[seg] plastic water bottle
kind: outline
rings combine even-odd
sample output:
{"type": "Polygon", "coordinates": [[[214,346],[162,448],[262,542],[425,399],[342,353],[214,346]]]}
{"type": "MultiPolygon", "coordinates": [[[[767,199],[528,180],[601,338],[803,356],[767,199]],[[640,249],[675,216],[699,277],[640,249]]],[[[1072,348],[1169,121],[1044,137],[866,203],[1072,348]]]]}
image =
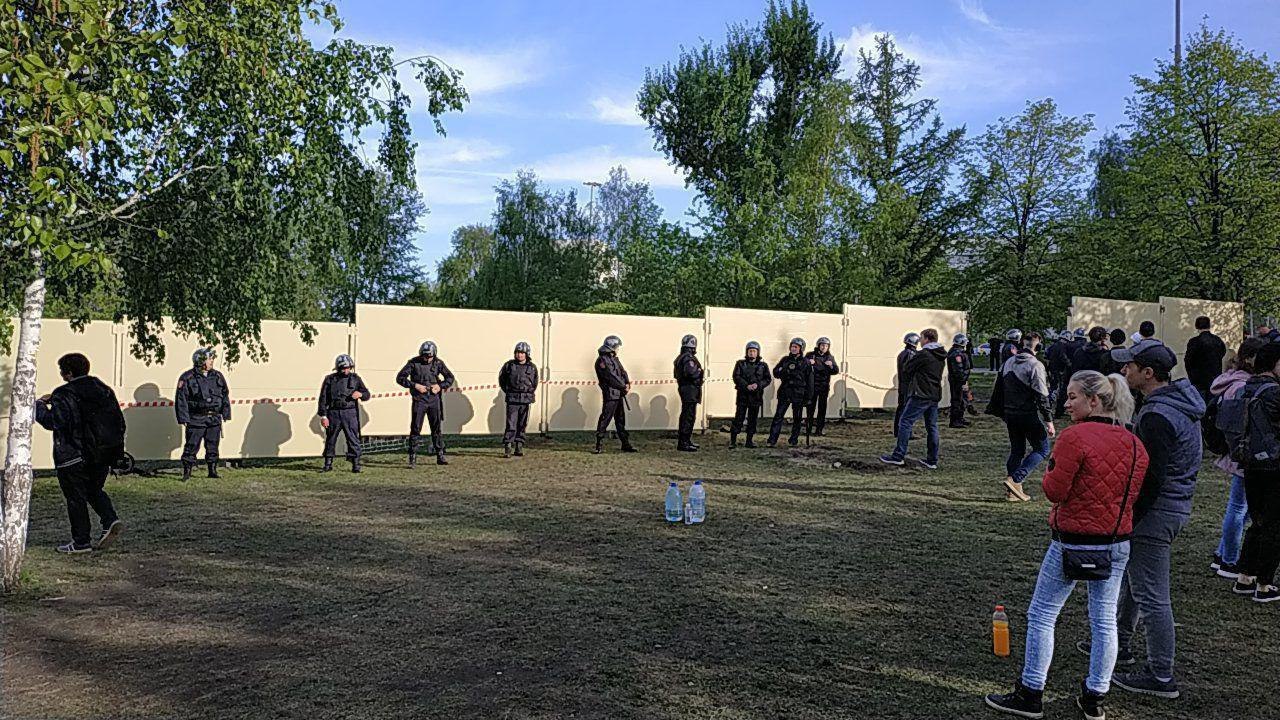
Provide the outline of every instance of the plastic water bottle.
{"type": "Polygon", "coordinates": [[[1008,616],[1003,605],[997,605],[992,619],[993,633],[993,648],[994,654],[1000,657],[1008,657],[1010,653],[1010,637],[1008,616]]]}
{"type": "Polygon", "coordinates": [[[672,481],[667,489],[665,499],[665,519],[671,523],[680,522],[682,518],[683,505],[680,491],[676,482],[672,481]]]}
{"type": "Polygon", "coordinates": [[[687,525],[693,524],[693,513],[691,504],[686,501],[683,507],[684,517],[684,524],[687,525]]]}
{"type": "Polygon", "coordinates": [[[706,515],[706,501],[705,488],[700,480],[696,480],[689,491],[690,519],[690,523],[700,523],[704,522],[706,515]]]}

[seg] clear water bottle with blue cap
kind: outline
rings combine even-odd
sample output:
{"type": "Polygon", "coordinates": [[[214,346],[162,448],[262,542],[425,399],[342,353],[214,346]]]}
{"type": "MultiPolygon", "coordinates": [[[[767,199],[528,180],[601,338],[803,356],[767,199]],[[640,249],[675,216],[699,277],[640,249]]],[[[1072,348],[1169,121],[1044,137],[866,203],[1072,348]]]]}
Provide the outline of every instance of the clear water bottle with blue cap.
{"type": "Polygon", "coordinates": [[[689,491],[689,523],[701,523],[705,520],[706,512],[706,501],[705,488],[700,480],[696,480],[689,491]]]}
{"type": "Polygon", "coordinates": [[[665,499],[665,519],[669,522],[675,523],[681,521],[683,516],[683,504],[680,490],[676,482],[672,480],[667,489],[665,499]]]}

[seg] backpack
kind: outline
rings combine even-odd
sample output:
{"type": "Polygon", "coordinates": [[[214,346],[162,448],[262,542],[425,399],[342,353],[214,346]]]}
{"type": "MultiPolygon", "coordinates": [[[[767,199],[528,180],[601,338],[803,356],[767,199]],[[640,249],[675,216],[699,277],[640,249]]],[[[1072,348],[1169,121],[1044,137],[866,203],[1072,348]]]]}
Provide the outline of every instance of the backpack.
{"type": "Polygon", "coordinates": [[[108,390],[106,394],[88,398],[85,394],[76,393],[81,418],[83,442],[81,452],[88,461],[115,466],[125,454],[125,442],[126,426],[124,417],[114,393],[108,390]]]}
{"type": "Polygon", "coordinates": [[[1221,416],[1221,408],[1224,403],[1222,395],[1214,395],[1210,399],[1201,423],[1202,437],[1206,448],[1212,453],[1220,457],[1230,455],[1231,444],[1219,423],[1221,416]]]}
{"type": "Polygon", "coordinates": [[[1261,400],[1264,393],[1280,391],[1280,385],[1269,383],[1251,390],[1247,388],[1239,394],[1240,407],[1231,411],[1238,412],[1239,419],[1232,417],[1232,427],[1224,430],[1229,437],[1238,429],[1238,433],[1231,445],[1230,457],[1242,467],[1273,467],[1280,463],[1280,438],[1265,413],[1261,400]]]}

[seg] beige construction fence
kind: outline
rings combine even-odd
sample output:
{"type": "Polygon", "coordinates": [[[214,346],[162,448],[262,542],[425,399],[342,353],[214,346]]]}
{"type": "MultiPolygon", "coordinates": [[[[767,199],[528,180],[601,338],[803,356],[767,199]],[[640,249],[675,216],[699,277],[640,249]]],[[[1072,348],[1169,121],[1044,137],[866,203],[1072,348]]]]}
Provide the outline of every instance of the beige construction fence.
{"type": "MultiPolygon", "coordinates": [[[[317,411],[318,388],[337,354],[350,353],[373,395],[360,412],[365,436],[407,435],[409,420],[408,392],[395,383],[395,376],[423,340],[432,339],[457,382],[445,396],[445,434],[495,435],[503,431],[504,409],[496,375],[518,341],[529,342],[542,379],[529,430],[548,432],[593,430],[601,403],[593,366],[597,349],[606,335],[619,335],[624,343],[620,356],[634,383],[628,398],[628,427],[643,430],[674,430],[680,409],[672,365],[683,335],[696,335],[707,374],[700,423],[733,414],[732,368],[749,340],[761,342],[763,358],[772,365],[786,353],[790,338],[800,336],[812,347],[820,336],[828,337],[841,366],[831,385],[827,415],[838,417],[847,409],[890,408],[897,401],[895,357],[906,332],[936,327],[944,344],[968,327],[966,313],[954,311],[845,305],[842,313],[826,314],[708,307],[702,319],[565,313],[537,313],[358,304],[355,324],[317,323],[314,343],[305,345],[290,321],[264,321],[261,334],[270,357],[263,363],[244,361],[223,369],[232,393],[232,420],[225,425],[222,453],[225,458],[319,456],[324,438],[317,411]]],[[[37,393],[50,392],[59,382],[55,360],[66,352],[82,352],[91,358],[92,372],[116,389],[128,422],[128,450],[139,460],[177,459],[183,437],[172,407],[177,377],[188,368],[196,340],[165,332],[166,362],[148,365],[131,357],[125,325],[94,321],[77,333],[66,320],[45,320],[37,363],[37,393]]],[[[1242,312],[1236,304],[1164,299],[1165,312],[1155,314],[1164,337],[1177,338],[1183,347],[1195,316],[1202,312],[1218,319],[1220,327],[1243,324],[1242,312]]],[[[1072,313],[1082,322],[1135,328],[1151,309],[1121,302],[1077,298],[1072,313]]],[[[0,356],[0,437],[6,438],[12,357],[0,356]]],[[[48,468],[51,458],[51,435],[37,427],[34,447],[36,467],[48,468]]],[[[773,391],[766,396],[766,413],[772,411],[773,391]]]]}

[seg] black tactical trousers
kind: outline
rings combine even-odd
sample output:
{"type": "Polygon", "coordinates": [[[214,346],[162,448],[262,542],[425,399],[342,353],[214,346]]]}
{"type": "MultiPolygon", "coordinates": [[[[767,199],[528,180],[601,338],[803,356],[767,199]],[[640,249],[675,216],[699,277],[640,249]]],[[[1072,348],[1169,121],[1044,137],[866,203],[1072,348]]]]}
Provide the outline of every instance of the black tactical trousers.
{"type": "Polygon", "coordinates": [[[966,407],[966,401],[964,395],[964,384],[956,379],[951,379],[949,383],[950,393],[949,425],[956,426],[963,424],[966,407]]]}
{"type": "Polygon", "coordinates": [[[824,431],[828,406],[828,400],[829,388],[824,388],[819,386],[815,388],[815,396],[811,398],[807,406],[809,430],[820,434],[824,431]]]}
{"type": "Polygon", "coordinates": [[[425,416],[429,425],[432,443],[432,454],[439,455],[445,453],[445,448],[441,426],[443,418],[442,402],[420,402],[416,400],[412,403],[409,444],[409,455],[415,455],[425,416]]]}
{"type": "Polygon", "coordinates": [[[326,432],[323,458],[331,459],[335,456],[337,440],[340,435],[344,436],[346,441],[346,457],[350,460],[358,459],[362,453],[358,406],[344,409],[332,409],[327,412],[326,417],[329,423],[326,432]]]}
{"type": "Polygon", "coordinates": [[[220,440],[222,435],[222,425],[220,415],[217,421],[210,424],[196,424],[204,418],[190,422],[185,426],[185,443],[181,459],[184,463],[193,464],[197,462],[197,456],[201,443],[203,442],[205,453],[205,460],[210,463],[217,462],[219,455],[220,440]]]}
{"type": "Polygon", "coordinates": [[[793,445],[797,444],[804,420],[805,401],[802,396],[791,400],[786,394],[780,393],[777,400],[777,404],[770,430],[768,440],[770,444],[776,443],[780,435],[781,429],[789,407],[792,417],[792,424],[789,442],[793,445]]]}
{"type": "Polygon", "coordinates": [[[737,404],[731,427],[731,436],[735,437],[744,430],[744,419],[746,435],[749,441],[757,433],[758,419],[761,407],[762,406],[753,404],[749,405],[737,404]]]}
{"type": "Polygon", "coordinates": [[[613,421],[619,439],[625,446],[628,442],[629,435],[626,428],[626,406],[622,398],[614,400],[607,399],[603,400],[601,412],[598,420],[596,434],[597,439],[604,439],[607,435],[609,423],[613,421]]]}
{"type": "Polygon", "coordinates": [[[524,443],[530,411],[530,404],[506,403],[506,411],[505,430],[503,438],[503,444],[518,443],[524,443]]]}

